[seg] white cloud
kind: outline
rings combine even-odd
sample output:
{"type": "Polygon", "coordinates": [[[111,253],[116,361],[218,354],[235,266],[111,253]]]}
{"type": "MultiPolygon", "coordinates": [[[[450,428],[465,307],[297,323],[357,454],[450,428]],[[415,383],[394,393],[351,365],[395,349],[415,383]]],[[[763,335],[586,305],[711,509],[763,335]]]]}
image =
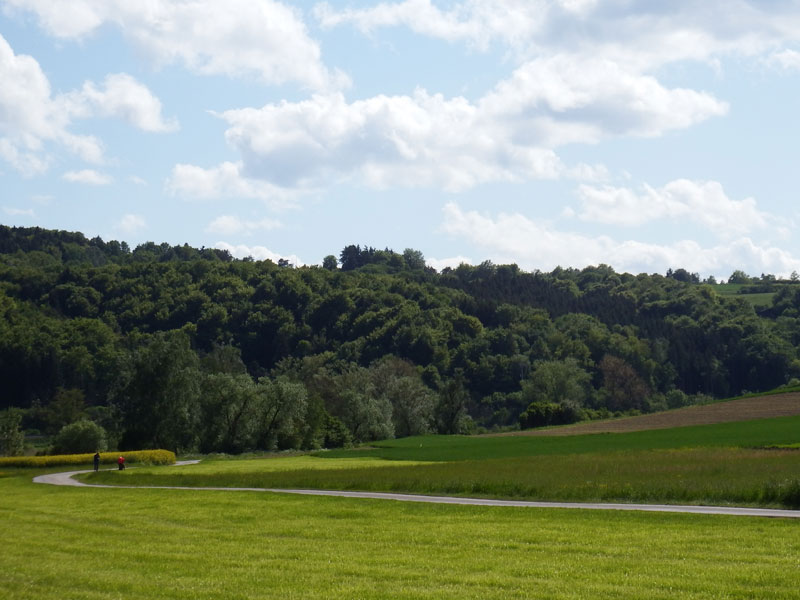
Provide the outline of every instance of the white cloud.
{"type": "Polygon", "coordinates": [[[279,209],[292,205],[296,194],[280,187],[258,179],[248,179],[241,174],[241,165],[225,161],[216,167],[207,169],[189,164],[179,164],[175,166],[165,185],[167,193],[190,199],[208,199],[249,198],[262,200],[274,208],[279,209]]]}
{"type": "Polygon", "coordinates": [[[128,181],[136,185],[142,186],[146,186],[147,185],[147,181],[139,176],[132,175],[128,177],[128,181]]]}
{"type": "Polygon", "coordinates": [[[642,69],[651,69],[672,61],[691,60],[713,62],[715,54],[724,53],[753,56],[771,49],[783,42],[800,40],[800,15],[794,2],[770,2],[714,0],[673,0],[669,2],[651,2],[644,0],[469,0],[447,3],[447,8],[440,8],[429,0],[406,0],[399,2],[384,2],[361,9],[334,9],[327,3],[320,3],[315,10],[315,15],[323,28],[350,24],[366,34],[383,27],[403,26],[419,34],[451,42],[464,42],[477,49],[486,50],[495,42],[514,50],[519,56],[530,57],[577,51],[587,57],[599,57],[642,69]]]}
{"type": "Polygon", "coordinates": [[[125,214],[114,228],[126,234],[132,234],[144,229],[148,226],[143,216],[132,214],[125,214]]]}
{"type": "Polygon", "coordinates": [[[578,217],[586,221],[634,227],[657,220],[668,220],[699,224],[719,237],[731,237],[745,235],[755,230],[768,228],[773,220],[770,216],[758,210],[755,199],[732,200],[725,193],[721,184],[714,181],[702,182],[680,179],[669,183],[662,188],[656,189],[646,185],[640,194],[630,189],[609,186],[599,187],[581,185],[577,191],[583,203],[578,217]]]}
{"type": "Polygon", "coordinates": [[[482,123],[478,108],[462,98],[448,99],[419,90],[412,96],[380,96],[348,104],[341,94],[322,96],[316,95],[307,101],[269,105],[262,108],[227,111],[221,115],[230,125],[225,137],[243,156],[243,173],[252,178],[262,178],[283,187],[306,188],[325,183],[353,180],[377,188],[393,185],[430,185],[452,190],[464,189],[485,181],[510,181],[524,175],[528,177],[555,178],[564,169],[552,151],[533,147],[517,147],[494,135],[490,124],[482,123]]]}
{"type": "Polygon", "coordinates": [[[162,106],[160,100],[145,86],[127,73],[109,74],[105,79],[102,89],[92,82],[85,82],[80,92],[73,92],[65,96],[63,100],[69,108],[70,113],[80,117],[98,116],[119,118],[142,130],[152,132],[165,132],[178,130],[177,119],[164,119],[161,114],[162,106]]]}
{"type": "MultiPolygon", "coordinates": [[[[345,24],[352,24],[365,33],[369,33],[380,27],[399,26],[406,26],[418,33],[450,41],[466,39],[484,48],[494,32],[477,18],[467,18],[465,7],[458,7],[449,12],[442,11],[427,0],[407,0],[399,3],[382,3],[366,9],[345,9],[337,12],[327,2],[317,3],[313,12],[323,28],[330,28],[345,24]]],[[[506,20],[498,15],[498,21],[503,20],[506,27],[506,35],[511,35],[511,32],[526,28],[524,24],[515,23],[510,19],[506,20]]]]}
{"type": "Polygon", "coordinates": [[[285,259],[291,264],[297,267],[304,266],[305,263],[296,255],[285,255],[276,253],[263,246],[234,245],[224,242],[217,242],[214,247],[221,250],[227,250],[232,255],[237,258],[242,258],[251,257],[257,260],[270,260],[276,264],[281,259],[285,259]]]}
{"type": "Polygon", "coordinates": [[[46,171],[50,161],[44,145],[48,143],[57,143],[89,162],[100,162],[102,158],[102,145],[95,137],[72,134],[68,129],[71,119],[69,111],[65,110],[59,98],[52,98],[50,84],[35,58],[25,55],[16,55],[4,37],[0,35],[0,131],[0,156],[24,175],[32,175],[46,171]]]}
{"type": "Polygon", "coordinates": [[[263,219],[256,221],[245,221],[235,216],[229,215],[222,215],[213,220],[206,228],[207,232],[225,235],[242,234],[248,234],[257,231],[267,231],[283,227],[279,221],[272,219],[263,219]]]}
{"type": "Polygon", "coordinates": [[[528,62],[475,104],[462,97],[448,98],[419,89],[411,96],[378,96],[348,103],[342,94],[316,95],[307,100],[225,111],[219,116],[229,123],[226,139],[242,156],[241,173],[252,179],[260,178],[282,187],[304,187],[348,181],[380,189],[394,185],[439,187],[449,191],[461,191],[482,183],[570,177],[597,179],[605,175],[603,167],[565,167],[552,149],[567,143],[594,143],[611,136],[656,136],[727,112],[727,105],[702,92],[662,87],[653,77],[633,75],[606,61],[581,60],[573,55],[528,62]]]}
{"type": "Polygon", "coordinates": [[[489,258],[498,263],[515,262],[525,269],[551,270],[557,266],[581,267],[606,263],[623,272],[664,272],[669,268],[685,268],[690,271],[726,277],[735,269],[742,269],[748,272],[766,272],[783,275],[800,269],[800,261],[785,250],[766,244],[760,245],[745,237],[706,248],[692,240],[682,240],[662,245],[631,240],[618,241],[606,236],[592,236],[557,230],[544,223],[535,222],[520,214],[500,214],[494,217],[473,211],[463,211],[454,202],[444,206],[443,232],[463,238],[481,247],[490,254],[489,258]]]}
{"type": "Polygon", "coordinates": [[[800,52],[789,49],[785,49],[785,50],[771,54],[767,59],[767,63],[773,66],[786,70],[800,70],[800,52]]]}
{"type": "Polygon", "coordinates": [[[91,169],[86,169],[78,171],[68,171],[61,176],[63,180],[74,183],[79,183],[98,186],[107,185],[113,182],[113,177],[110,176],[91,169]]]}
{"type": "Polygon", "coordinates": [[[425,261],[427,266],[431,267],[440,272],[445,268],[455,268],[462,264],[473,264],[472,259],[460,255],[458,256],[443,259],[429,258],[426,257],[425,261]]]}
{"type": "Polygon", "coordinates": [[[312,89],[327,89],[345,84],[347,79],[342,74],[330,71],[322,64],[319,44],[311,38],[298,10],[274,0],[195,0],[191,1],[151,0],[147,2],[133,2],[122,0],[71,0],[67,3],[44,0],[5,0],[5,7],[36,13],[41,26],[50,34],[61,39],[78,39],[91,34],[104,24],[114,24],[130,40],[158,65],[180,64],[198,74],[238,77],[257,77],[269,83],[296,83],[312,89]]]}
{"type": "Polygon", "coordinates": [[[94,136],[71,133],[70,128],[74,120],[96,117],[112,117],[124,120],[141,129],[148,131],[169,131],[177,128],[177,121],[162,118],[160,101],[143,85],[129,75],[121,73],[107,76],[101,87],[87,81],[80,90],[53,96],[49,81],[36,60],[29,56],[16,54],[4,38],[0,35],[0,150],[0,157],[24,175],[31,176],[45,172],[52,161],[49,145],[56,145],[90,163],[99,164],[104,161],[102,142],[94,136]]]}
{"type": "Polygon", "coordinates": [[[25,216],[35,218],[36,216],[34,209],[22,209],[11,207],[3,206],[3,212],[8,215],[13,216],[25,216]]]}
{"type": "Polygon", "coordinates": [[[725,115],[729,106],[706,93],[682,88],[670,89],[662,86],[654,77],[636,74],[608,60],[587,58],[576,55],[560,55],[555,57],[530,61],[519,67],[509,79],[501,82],[480,103],[482,111],[498,123],[505,123],[510,130],[505,134],[518,144],[536,144],[552,147],[570,143],[594,143],[611,136],[657,136],[671,130],[685,128],[714,116],[725,115]]]}

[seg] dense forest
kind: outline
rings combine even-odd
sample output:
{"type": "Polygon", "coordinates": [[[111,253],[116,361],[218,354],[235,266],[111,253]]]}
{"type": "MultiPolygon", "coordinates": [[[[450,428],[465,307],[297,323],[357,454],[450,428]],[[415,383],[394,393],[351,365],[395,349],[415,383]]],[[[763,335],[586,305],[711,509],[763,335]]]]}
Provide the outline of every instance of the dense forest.
{"type": "MultiPolygon", "coordinates": [[[[86,445],[126,449],[162,447],[179,451],[238,452],[255,449],[332,447],[388,437],[547,425],[623,413],[651,411],[781,386],[800,376],[800,284],[762,275],[756,289],[774,292],[769,305],[757,307],[743,296],[722,296],[716,283],[678,269],[665,274],[619,274],[606,265],[528,273],[513,265],[481,264],[434,271],[418,250],[398,252],[351,245],[317,265],[297,268],[286,262],[237,260],[223,250],[147,243],[130,250],[127,244],[69,232],[0,226],[0,375],[4,384],[0,401],[0,453],[20,452],[22,431],[53,435],[55,451],[86,445]]],[[[753,283],[740,270],[731,277],[753,283]]]]}

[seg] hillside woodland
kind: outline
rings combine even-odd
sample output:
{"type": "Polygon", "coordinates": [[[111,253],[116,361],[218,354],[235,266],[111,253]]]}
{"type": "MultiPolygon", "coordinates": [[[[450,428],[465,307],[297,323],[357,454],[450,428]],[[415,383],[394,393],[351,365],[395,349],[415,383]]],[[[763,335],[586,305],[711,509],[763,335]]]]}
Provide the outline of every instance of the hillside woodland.
{"type": "Polygon", "coordinates": [[[92,451],[97,447],[236,453],[250,450],[327,447],[432,432],[455,433],[548,425],[620,414],[643,413],[778,387],[800,376],[800,284],[764,275],[755,283],[739,270],[736,279],[773,294],[768,305],[756,306],[743,294],[723,295],[721,286],[680,269],[663,274],[619,274],[606,265],[528,273],[513,265],[480,264],[435,272],[416,249],[397,252],[353,245],[323,259],[322,266],[295,267],[285,262],[239,260],[218,249],[148,243],[135,247],[65,231],[0,227],[0,443],[6,455],[22,451],[22,431],[51,435],[60,450],[92,451]]]}

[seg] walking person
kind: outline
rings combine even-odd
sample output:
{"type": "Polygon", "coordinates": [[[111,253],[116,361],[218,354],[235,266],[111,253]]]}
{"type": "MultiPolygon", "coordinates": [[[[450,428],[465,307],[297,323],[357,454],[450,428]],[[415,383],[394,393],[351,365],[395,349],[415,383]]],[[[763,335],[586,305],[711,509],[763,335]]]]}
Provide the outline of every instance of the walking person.
{"type": "Polygon", "coordinates": [[[96,452],[93,458],[94,471],[98,471],[99,470],[100,456],[99,452],[96,452]]]}
{"type": "Polygon", "coordinates": [[[125,468],[125,460],[123,456],[120,456],[118,459],[118,467],[120,471],[124,470],[125,468]]]}

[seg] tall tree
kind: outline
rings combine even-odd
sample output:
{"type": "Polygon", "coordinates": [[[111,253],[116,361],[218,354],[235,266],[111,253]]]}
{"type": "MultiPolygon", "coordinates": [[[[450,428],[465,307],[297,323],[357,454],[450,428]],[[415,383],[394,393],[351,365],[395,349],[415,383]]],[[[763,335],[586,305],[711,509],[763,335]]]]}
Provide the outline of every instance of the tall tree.
{"type": "Polygon", "coordinates": [[[113,401],[118,405],[123,416],[125,431],[120,443],[122,449],[163,448],[179,452],[196,450],[199,425],[200,370],[198,357],[191,348],[188,337],[184,332],[157,333],[136,347],[120,365],[120,383],[113,395],[113,401]]]}

